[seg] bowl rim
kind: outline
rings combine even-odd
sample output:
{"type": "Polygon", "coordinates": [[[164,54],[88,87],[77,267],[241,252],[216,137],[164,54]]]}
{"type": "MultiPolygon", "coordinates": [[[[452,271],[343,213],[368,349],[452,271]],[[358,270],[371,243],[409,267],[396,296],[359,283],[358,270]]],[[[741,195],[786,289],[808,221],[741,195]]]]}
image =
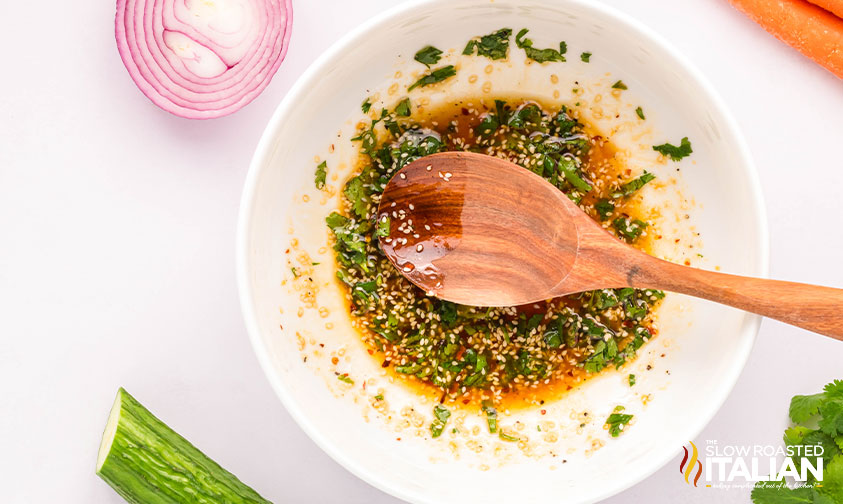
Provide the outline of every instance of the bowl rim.
{"type": "MultiPolygon", "coordinates": [[[[275,393],[291,417],[316,445],[352,474],[381,491],[408,502],[433,502],[423,494],[406,490],[377,474],[364,470],[316,429],[300,409],[275,370],[270,354],[262,340],[249,279],[249,232],[260,173],[272,154],[277,131],[302,94],[308,92],[309,84],[328,68],[330,62],[358,39],[365,36],[380,25],[412,11],[441,3],[447,0],[408,0],[365,21],[342,36],[314,60],[298,78],[279,104],[265,127],[250,164],[242,193],[237,223],[235,260],[238,293],[242,313],[251,344],[261,367],[275,393]]],[[[658,46],[676,60],[685,72],[698,83],[737,145],[740,162],[749,181],[749,203],[757,216],[758,250],[758,277],[769,277],[769,239],[768,219],[759,177],[748,146],[736,120],[714,87],[697,67],[665,38],[640,21],[614,7],[586,0],[563,0],[568,3],[592,10],[595,14],[625,25],[636,35],[658,46]]],[[[716,406],[688,427],[689,439],[696,438],[720,410],[733,389],[746,364],[757,337],[762,316],[745,313],[740,332],[745,342],[737,354],[739,365],[732,367],[727,375],[721,377],[720,386],[712,392],[716,406]]],[[[618,484],[605,486],[595,499],[602,500],[617,494],[646,479],[669,462],[675,453],[665,450],[661,457],[653,457],[631,477],[614,479],[618,484]]],[[[531,0],[540,3],[550,0],[531,0]]],[[[498,0],[506,4],[510,0],[498,0]]]]}

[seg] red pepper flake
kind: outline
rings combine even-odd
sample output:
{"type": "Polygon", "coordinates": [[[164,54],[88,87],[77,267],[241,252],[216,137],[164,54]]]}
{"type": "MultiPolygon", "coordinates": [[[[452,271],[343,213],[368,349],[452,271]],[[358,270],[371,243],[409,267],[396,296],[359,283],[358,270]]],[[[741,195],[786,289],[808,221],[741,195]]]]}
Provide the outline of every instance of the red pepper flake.
{"type": "Polygon", "coordinates": [[[373,355],[374,354],[374,350],[372,349],[367,349],[367,353],[370,355],[373,355]]]}
{"type": "Polygon", "coordinates": [[[686,259],[684,262],[684,263],[686,266],[690,266],[691,264],[690,260],[686,259]]]}
{"type": "Polygon", "coordinates": [[[546,410],[544,409],[543,409],[540,411],[541,415],[545,415],[546,414],[546,410]]]}
{"type": "Polygon", "coordinates": [[[466,351],[466,348],[463,346],[461,346],[458,351],[455,357],[456,360],[459,361],[461,360],[466,351]]]}
{"type": "Polygon", "coordinates": [[[337,365],[339,361],[340,360],[336,357],[332,357],[331,362],[333,363],[331,364],[337,365]]]}
{"type": "Polygon", "coordinates": [[[401,441],[401,438],[399,437],[396,438],[397,441],[401,441]]]}

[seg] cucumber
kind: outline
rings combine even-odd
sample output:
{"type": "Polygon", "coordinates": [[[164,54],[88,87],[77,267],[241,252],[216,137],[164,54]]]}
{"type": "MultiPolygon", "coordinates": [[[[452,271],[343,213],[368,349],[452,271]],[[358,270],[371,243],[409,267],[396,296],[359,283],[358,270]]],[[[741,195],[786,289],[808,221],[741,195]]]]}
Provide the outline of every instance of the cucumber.
{"type": "Polygon", "coordinates": [[[98,455],[96,473],[129,503],[136,504],[230,503],[234,504],[247,503],[271,504],[256,492],[210,459],[184,438],[164,424],[121,387],[108,418],[98,455]]]}

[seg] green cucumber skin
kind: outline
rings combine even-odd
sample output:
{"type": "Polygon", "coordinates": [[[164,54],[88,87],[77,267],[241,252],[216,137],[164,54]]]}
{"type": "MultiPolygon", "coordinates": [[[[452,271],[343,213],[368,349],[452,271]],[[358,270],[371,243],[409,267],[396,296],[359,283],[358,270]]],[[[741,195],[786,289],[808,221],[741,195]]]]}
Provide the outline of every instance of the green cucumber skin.
{"type": "Polygon", "coordinates": [[[243,504],[272,504],[210,459],[184,438],[164,424],[122,388],[118,392],[120,400],[119,419],[113,441],[104,462],[96,473],[131,504],[216,504],[220,503],[243,504]]]}

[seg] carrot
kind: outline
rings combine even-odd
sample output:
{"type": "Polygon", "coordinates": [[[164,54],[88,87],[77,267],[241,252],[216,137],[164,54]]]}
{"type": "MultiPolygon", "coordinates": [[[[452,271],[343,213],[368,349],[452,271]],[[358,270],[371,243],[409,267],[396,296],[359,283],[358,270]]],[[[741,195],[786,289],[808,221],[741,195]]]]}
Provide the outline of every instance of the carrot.
{"type": "Polygon", "coordinates": [[[808,0],[809,2],[822,8],[832,13],[838,17],[843,18],[843,0],[808,0]]]}
{"type": "MultiPolygon", "coordinates": [[[[735,8],[741,11],[770,33],[799,51],[806,56],[827,69],[839,78],[843,79],[843,19],[837,17],[824,9],[803,0],[729,0],[735,8]]],[[[841,3],[834,0],[814,0],[830,3],[841,3]]]]}

